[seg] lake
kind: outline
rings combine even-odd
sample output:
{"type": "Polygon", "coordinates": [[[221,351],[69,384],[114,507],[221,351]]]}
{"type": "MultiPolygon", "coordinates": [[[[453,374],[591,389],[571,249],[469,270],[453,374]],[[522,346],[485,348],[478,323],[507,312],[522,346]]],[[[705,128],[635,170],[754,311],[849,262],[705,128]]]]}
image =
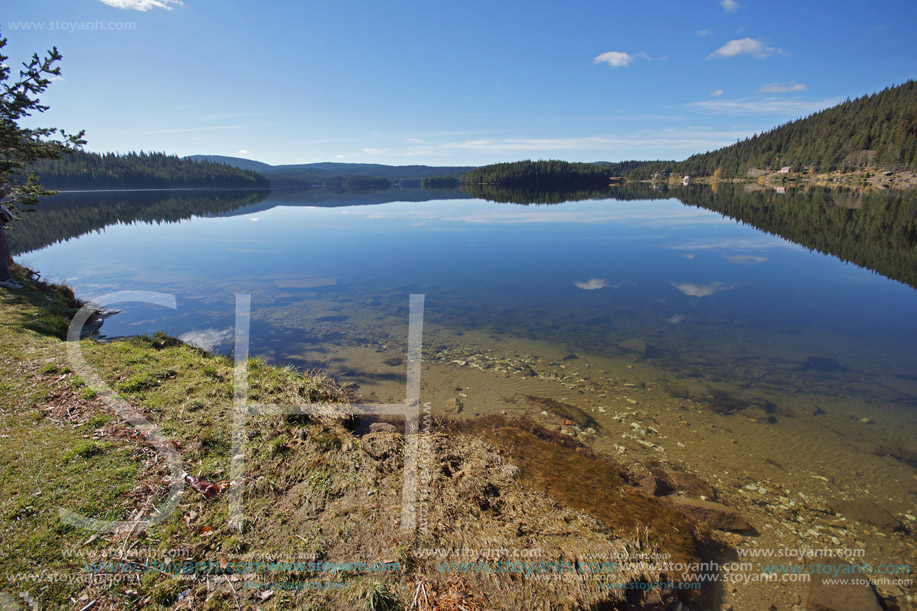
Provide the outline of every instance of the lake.
{"type": "Polygon", "coordinates": [[[898,559],[913,556],[900,537],[868,520],[830,521],[832,502],[867,498],[907,527],[917,501],[917,305],[913,195],[812,192],[786,193],[729,186],[663,190],[639,187],[551,205],[519,205],[508,202],[538,200],[538,196],[506,196],[504,204],[455,193],[392,191],[379,194],[214,193],[62,194],[42,205],[12,237],[19,261],[71,286],[83,300],[120,290],[159,291],[177,296],[177,310],[127,303],[101,327],[106,338],[162,331],[224,354],[232,348],[236,294],[251,295],[251,354],[300,368],[326,370],[369,402],[404,402],[409,295],[425,295],[421,397],[438,414],[462,405],[461,418],[497,413],[528,416],[632,465],[673,464],[712,483],[724,501],[757,516],[762,542],[857,547],[898,559]],[[544,399],[576,406],[592,418],[592,426],[576,426],[544,408],[544,399]]]}

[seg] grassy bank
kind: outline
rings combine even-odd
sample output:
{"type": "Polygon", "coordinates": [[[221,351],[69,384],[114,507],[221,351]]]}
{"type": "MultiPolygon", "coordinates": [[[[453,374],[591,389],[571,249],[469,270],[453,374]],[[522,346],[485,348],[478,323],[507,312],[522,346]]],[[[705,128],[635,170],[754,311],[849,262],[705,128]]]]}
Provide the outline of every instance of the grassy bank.
{"type": "MultiPolygon", "coordinates": [[[[18,268],[24,290],[0,292],[0,527],[4,551],[0,560],[0,602],[24,604],[23,592],[45,608],[106,609],[530,609],[534,600],[572,609],[611,609],[641,598],[646,593],[603,586],[600,580],[565,581],[538,574],[549,562],[611,559],[619,563],[606,584],[678,579],[654,567],[625,562],[648,553],[665,553],[678,560],[694,559],[705,541],[704,529],[663,503],[622,484],[620,467],[532,424],[493,420],[484,427],[444,427],[427,420],[418,445],[417,529],[402,531],[405,438],[395,427],[342,416],[249,415],[244,441],[245,475],[230,483],[233,363],[160,335],[110,343],[80,342],[86,362],[113,392],[90,386],[75,370],[62,339],[79,304],[67,288],[32,281],[18,268]],[[486,574],[442,564],[457,561],[526,561],[528,569],[486,574]],[[93,519],[129,521],[120,528],[93,533],[62,520],[61,508],[93,519]],[[241,530],[229,525],[230,496],[235,489],[244,492],[244,520],[241,530]],[[181,471],[218,485],[216,494],[204,495],[181,480],[181,471]],[[130,411],[156,426],[166,448],[154,444],[143,426],[124,417],[130,411]],[[164,511],[173,484],[183,491],[174,512],[164,511]],[[159,523],[146,529],[131,522],[154,516],[159,523]],[[171,451],[179,456],[179,472],[166,460],[171,451]],[[464,549],[461,555],[439,554],[436,550],[464,549]],[[584,473],[581,481],[571,478],[571,469],[584,473]]],[[[248,399],[253,402],[294,404],[325,403],[345,410],[352,394],[321,373],[302,373],[254,359],[248,363],[248,399]]]]}

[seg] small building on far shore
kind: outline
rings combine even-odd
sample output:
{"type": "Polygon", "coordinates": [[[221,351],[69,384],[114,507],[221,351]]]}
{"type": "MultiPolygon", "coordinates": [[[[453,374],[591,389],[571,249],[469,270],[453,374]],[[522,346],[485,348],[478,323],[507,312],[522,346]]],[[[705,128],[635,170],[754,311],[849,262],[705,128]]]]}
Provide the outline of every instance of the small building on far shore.
{"type": "Polygon", "coordinates": [[[779,173],[790,173],[792,169],[791,166],[780,167],[779,173]]]}

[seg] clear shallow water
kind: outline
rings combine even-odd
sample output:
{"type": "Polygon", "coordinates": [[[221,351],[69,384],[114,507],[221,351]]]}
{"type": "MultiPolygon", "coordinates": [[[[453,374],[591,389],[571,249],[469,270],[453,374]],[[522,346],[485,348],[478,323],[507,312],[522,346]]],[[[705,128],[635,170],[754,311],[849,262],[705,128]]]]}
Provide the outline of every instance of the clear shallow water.
{"type": "Polygon", "coordinates": [[[276,348],[280,329],[293,345],[302,343],[282,320],[284,316],[305,321],[332,316],[326,309],[348,306],[348,317],[398,317],[412,292],[425,293],[427,321],[467,331],[477,329],[564,344],[566,350],[614,354],[621,340],[636,336],[651,344],[658,358],[674,359],[682,350],[703,349],[715,360],[718,344],[743,345],[750,354],[762,351],[802,365],[809,356],[830,358],[854,372],[878,368],[905,376],[917,372],[917,291],[875,274],[678,201],[584,201],[548,206],[519,206],[466,199],[340,207],[282,206],[234,216],[187,219],[177,223],[116,225],[20,256],[21,261],[42,271],[46,277],[67,282],[85,299],[116,290],[156,290],[177,295],[178,311],[131,306],[105,323],[104,334],[114,336],[161,330],[177,335],[210,330],[225,333],[213,347],[227,349],[235,293],[251,293],[254,324],[275,332],[271,340],[252,334],[254,354],[267,340],[276,348]]]}
{"type": "MultiPolygon", "coordinates": [[[[912,459],[917,402],[917,292],[913,288],[675,199],[622,201],[611,199],[527,206],[464,199],[352,205],[359,195],[323,208],[284,194],[280,205],[243,199],[235,211],[222,200],[195,211],[192,198],[168,204],[202,215],[177,221],[115,224],[21,255],[20,261],[72,286],[84,300],[121,290],[158,291],[176,295],[178,310],[128,303],[102,326],[107,337],[163,331],[211,349],[227,352],[232,345],[236,293],[252,295],[251,353],[275,362],[328,370],[369,399],[403,401],[408,298],[411,293],[425,294],[424,393],[440,401],[455,393],[457,375],[474,371],[473,413],[512,410],[516,394],[534,392],[597,405],[614,396],[621,381],[660,389],[663,398],[690,399],[716,413],[838,435],[868,452],[892,446],[902,460],[912,459]],[[806,419],[823,411],[829,418],[806,419]],[[864,417],[875,427],[858,426],[864,417]]],[[[131,208],[133,195],[122,195],[118,210],[131,208]]],[[[88,204],[84,201],[59,218],[71,218],[88,204]]],[[[103,217],[112,204],[96,204],[103,217]]]]}

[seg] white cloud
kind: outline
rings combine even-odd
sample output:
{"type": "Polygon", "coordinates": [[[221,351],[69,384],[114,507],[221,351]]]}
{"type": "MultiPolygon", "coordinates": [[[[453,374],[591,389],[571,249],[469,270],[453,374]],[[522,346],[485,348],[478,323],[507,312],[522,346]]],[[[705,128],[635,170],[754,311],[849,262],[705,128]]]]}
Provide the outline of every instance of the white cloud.
{"type": "Polygon", "coordinates": [[[778,48],[768,46],[758,40],[746,37],[746,38],[731,40],[711,54],[705,59],[709,60],[718,57],[733,57],[745,54],[758,58],[765,58],[775,53],[782,54],[782,50],[778,48]]]}
{"type": "Polygon", "coordinates": [[[265,113],[245,112],[215,112],[202,116],[201,120],[205,121],[216,120],[223,121],[227,120],[248,117],[261,116],[265,113]]]}
{"type": "Polygon", "coordinates": [[[752,250],[759,251],[766,248],[783,248],[803,250],[802,247],[777,237],[762,235],[753,239],[744,238],[740,239],[710,240],[699,239],[680,244],[669,246],[673,250],[685,251],[704,250],[752,250]]]}
{"type": "Polygon", "coordinates": [[[739,8],[739,4],[734,0],[721,0],[720,5],[726,13],[736,12],[739,8]]]}
{"type": "Polygon", "coordinates": [[[582,150],[603,150],[623,148],[638,148],[642,150],[652,150],[664,147],[690,147],[699,148],[710,145],[734,142],[736,138],[749,136],[748,131],[685,129],[672,129],[646,130],[627,135],[617,136],[595,136],[548,138],[514,138],[470,140],[440,145],[446,148],[453,148],[485,152],[502,152],[582,150]]]}
{"type": "Polygon", "coordinates": [[[596,56],[593,60],[593,64],[606,63],[612,68],[621,67],[625,67],[631,64],[635,58],[639,58],[648,59],[648,55],[642,52],[632,55],[626,52],[610,51],[596,56]]]}
{"type": "Polygon", "coordinates": [[[709,129],[694,127],[641,130],[632,133],[560,137],[495,137],[445,141],[435,143],[426,141],[422,144],[405,144],[398,146],[361,147],[346,155],[342,154],[338,159],[351,158],[364,161],[374,159],[422,159],[428,163],[434,159],[451,160],[460,155],[474,154],[475,159],[523,155],[544,158],[555,158],[573,153],[588,154],[597,158],[606,158],[613,155],[619,158],[647,158],[663,155],[673,158],[686,157],[700,150],[713,150],[736,142],[752,135],[753,129],[709,129]]]}
{"type": "Polygon", "coordinates": [[[607,287],[608,285],[607,281],[603,279],[591,278],[589,280],[584,282],[580,281],[575,282],[575,286],[581,289],[586,290],[595,290],[607,287]]]}
{"type": "Polygon", "coordinates": [[[817,100],[809,100],[797,97],[781,98],[773,97],[765,98],[752,98],[713,100],[706,100],[689,104],[693,106],[718,113],[737,114],[776,114],[805,115],[813,113],[835,105],[841,102],[843,98],[828,98],[817,100]]]}
{"type": "Polygon", "coordinates": [[[721,256],[729,262],[739,264],[755,264],[762,263],[768,260],[768,257],[764,256],[750,255],[724,255],[721,256]]]}
{"type": "Polygon", "coordinates": [[[248,151],[244,149],[239,149],[237,152],[237,154],[242,155],[248,155],[250,154],[249,151],[248,151]]]}
{"type": "Polygon", "coordinates": [[[136,132],[139,135],[163,134],[168,133],[179,133],[216,130],[231,129],[239,129],[245,126],[241,125],[221,125],[219,126],[207,126],[155,130],[136,132]]]}
{"type": "Polygon", "coordinates": [[[715,282],[705,285],[701,285],[690,283],[683,283],[679,284],[673,282],[672,285],[687,296],[698,297],[710,296],[720,291],[733,288],[734,285],[728,285],[722,282],[715,282]]]}
{"type": "Polygon", "coordinates": [[[172,10],[172,5],[183,6],[182,0],[100,0],[104,4],[118,8],[136,10],[144,12],[154,8],[162,8],[168,10],[172,10]]]}
{"type": "Polygon", "coordinates": [[[180,340],[189,345],[209,351],[211,351],[228,342],[234,337],[234,333],[232,329],[219,330],[214,328],[209,328],[202,330],[188,332],[179,336],[180,340]]]}
{"type": "Polygon", "coordinates": [[[716,97],[720,96],[725,92],[721,88],[710,93],[711,98],[712,97],[716,97]]]}
{"type": "Polygon", "coordinates": [[[712,31],[709,29],[703,29],[695,32],[696,36],[703,37],[709,35],[712,31]]]}
{"type": "MultiPolygon", "coordinates": [[[[410,222],[423,222],[428,221],[482,225],[524,225],[570,223],[584,224],[611,223],[637,227],[657,229],[722,223],[721,217],[705,210],[685,207],[661,217],[654,207],[623,208],[612,206],[602,210],[585,210],[577,205],[568,208],[548,210],[540,209],[510,210],[489,208],[485,211],[472,211],[456,210],[445,215],[441,212],[410,210],[382,210],[360,211],[367,214],[366,219],[403,219],[410,222]]],[[[627,285],[636,286],[635,282],[607,284],[603,288],[615,289],[627,285]]],[[[608,282],[603,279],[590,279],[581,284],[590,286],[589,282],[608,282]]]]}
{"type": "Polygon", "coordinates": [[[225,125],[203,126],[180,128],[155,130],[136,132],[139,135],[193,132],[202,131],[233,129],[239,129],[247,127],[263,127],[286,126],[290,124],[282,123],[266,123],[258,125],[244,125],[240,124],[234,125],[225,125]]]}
{"type": "Polygon", "coordinates": [[[808,87],[804,84],[798,83],[794,81],[788,81],[786,82],[776,82],[763,85],[762,87],[755,91],[756,94],[761,93],[782,93],[804,91],[808,87]]]}

